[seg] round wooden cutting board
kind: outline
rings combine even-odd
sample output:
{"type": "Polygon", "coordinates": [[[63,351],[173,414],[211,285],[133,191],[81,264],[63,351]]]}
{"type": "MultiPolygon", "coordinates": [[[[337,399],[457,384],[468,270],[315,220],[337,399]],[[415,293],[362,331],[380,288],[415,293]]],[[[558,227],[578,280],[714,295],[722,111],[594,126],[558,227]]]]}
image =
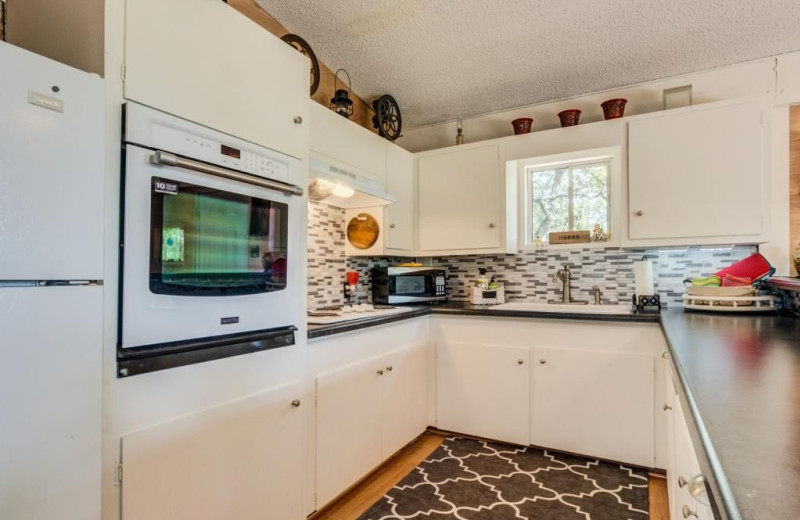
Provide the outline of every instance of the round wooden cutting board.
{"type": "Polygon", "coordinates": [[[373,216],[367,213],[360,213],[349,221],[346,232],[348,241],[356,248],[361,249],[367,249],[374,245],[379,237],[380,229],[379,224],[373,216]]]}

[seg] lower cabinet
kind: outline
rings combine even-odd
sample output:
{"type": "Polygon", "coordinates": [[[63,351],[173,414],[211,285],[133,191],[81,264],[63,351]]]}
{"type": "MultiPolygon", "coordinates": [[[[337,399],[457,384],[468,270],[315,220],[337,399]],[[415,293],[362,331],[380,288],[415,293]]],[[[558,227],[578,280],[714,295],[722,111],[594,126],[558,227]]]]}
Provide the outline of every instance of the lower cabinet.
{"type": "Polygon", "coordinates": [[[123,469],[121,513],[125,520],[216,520],[222,518],[274,520],[300,520],[306,517],[303,506],[304,407],[310,405],[300,401],[302,388],[300,383],[293,383],[246,399],[207,410],[124,436],[121,457],[123,469]]]}
{"type": "Polygon", "coordinates": [[[548,448],[651,467],[655,465],[654,442],[654,379],[655,361],[652,356],[644,355],[550,348],[533,348],[532,353],[531,406],[531,444],[548,448]]]}
{"type": "Polygon", "coordinates": [[[374,468],[425,430],[427,425],[427,349],[425,344],[416,344],[369,360],[321,374],[316,377],[317,404],[316,409],[316,472],[317,508],[327,503],[367,474],[374,468]]]}
{"type": "Polygon", "coordinates": [[[655,376],[655,360],[653,355],[567,349],[473,344],[444,341],[437,346],[437,425],[440,429],[524,445],[531,445],[649,467],[655,466],[655,428],[654,424],[655,376]]]}
{"type": "Polygon", "coordinates": [[[668,401],[663,410],[672,416],[668,422],[671,429],[668,433],[669,459],[669,466],[667,470],[670,516],[671,520],[677,520],[687,518],[696,518],[700,520],[713,520],[714,516],[710,507],[707,494],[704,489],[696,498],[690,492],[690,483],[693,479],[702,478],[701,468],[693,444],[680,400],[676,394],[672,379],[668,377],[668,401]]]}
{"type": "Polygon", "coordinates": [[[530,392],[529,348],[451,343],[442,343],[437,346],[437,425],[441,429],[524,445],[529,444],[530,392]]]}

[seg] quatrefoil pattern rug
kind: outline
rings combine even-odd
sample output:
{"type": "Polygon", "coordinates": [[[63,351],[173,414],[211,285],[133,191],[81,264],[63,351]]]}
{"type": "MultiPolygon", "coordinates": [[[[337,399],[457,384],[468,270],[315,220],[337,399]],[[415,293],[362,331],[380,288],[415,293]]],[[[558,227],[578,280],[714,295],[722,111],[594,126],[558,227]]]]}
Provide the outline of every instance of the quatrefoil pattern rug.
{"type": "Polygon", "coordinates": [[[645,471],[616,464],[546,451],[454,437],[448,437],[443,444],[358,519],[365,520],[647,520],[649,516],[648,477],[645,471]]]}

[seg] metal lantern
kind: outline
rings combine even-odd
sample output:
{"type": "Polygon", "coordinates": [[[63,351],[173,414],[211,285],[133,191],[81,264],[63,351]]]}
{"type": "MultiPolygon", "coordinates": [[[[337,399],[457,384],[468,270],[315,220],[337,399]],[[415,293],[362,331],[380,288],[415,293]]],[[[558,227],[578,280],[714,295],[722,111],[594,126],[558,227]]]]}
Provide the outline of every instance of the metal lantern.
{"type": "Polygon", "coordinates": [[[352,91],[349,73],[344,69],[338,69],[335,74],[335,81],[334,86],[335,92],[334,96],[330,101],[330,108],[335,112],[344,117],[349,118],[353,113],[353,102],[350,98],[350,94],[352,91]],[[336,86],[338,79],[339,72],[343,72],[347,78],[347,89],[337,89],[336,86]]]}

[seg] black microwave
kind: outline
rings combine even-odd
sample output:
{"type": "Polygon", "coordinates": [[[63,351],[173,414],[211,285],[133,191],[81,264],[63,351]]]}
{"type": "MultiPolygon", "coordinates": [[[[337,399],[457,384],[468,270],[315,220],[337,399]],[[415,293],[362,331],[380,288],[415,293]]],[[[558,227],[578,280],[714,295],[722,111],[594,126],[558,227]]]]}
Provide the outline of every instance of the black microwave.
{"type": "Polygon", "coordinates": [[[421,302],[439,302],[447,300],[446,289],[446,274],[444,270],[431,267],[380,267],[372,269],[372,285],[373,303],[390,305],[395,304],[421,302]]]}

